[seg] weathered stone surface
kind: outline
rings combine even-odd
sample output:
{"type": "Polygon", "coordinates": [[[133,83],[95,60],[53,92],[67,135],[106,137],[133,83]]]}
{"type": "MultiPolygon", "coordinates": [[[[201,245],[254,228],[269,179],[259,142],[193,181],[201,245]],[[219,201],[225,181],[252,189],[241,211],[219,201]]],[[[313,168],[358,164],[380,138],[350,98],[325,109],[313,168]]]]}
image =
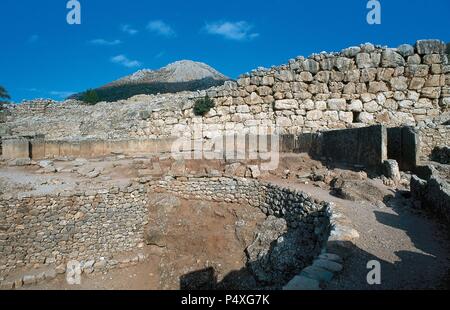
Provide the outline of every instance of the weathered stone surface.
{"type": "Polygon", "coordinates": [[[353,121],[353,113],[351,112],[339,111],[339,119],[344,122],[347,123],[351,124],[353,121]]]}
{"type": "Polygon", "coordinates": [[[363,104],[362,104],[361,100],[352,100],[348,107],[348,108],[350,111],[361,112],[363,108],[363,104]]]}
{"type": "Polygon", "coordinates": [[[331,272],[340,272],[343,268],[344,267],[340,264],[336,262],[329,260],[318,258],[320,259],[316,259],[313,263],[313,266],[317,267],[322,268],[331,272]]]}
{"type": "MultiPolygon", "coordinates": [[[[0,132],[8,132],[23,136],[30,136],[41,132],[47,141],[58,141],[47,144],[44,148],[50,157],[72,152],[75,157],[80,157],[79,150],[83,149],[87,156],[109,156],[109,150],[124,144],[140,146],[135,152],[155,149],[155,145],[144,147],[153,139],[171,139],[192,134],[196,125],[202,123],[208,127],[205,131],[205,139],[211,139],[217,128],[223,128],[229,124],[241,134],[263,123],[274,127],[279,126],[278,132],[296,134],[306,131],[318,131],[349,127],[350,116],[347,112],[355,112],[353,118],[367,124],[381,123],[391,126],[411,125],[425,127],[437,125],[434,119],[448,107],[450,95],[450,66],[446,64],[448,60],[439,44],[432,42],[418,42],[416,52],[411,46],[406,44],[393,49],[367,44],[346,49],[339,53],[323,53],[306,58],[300,57],[284,65],[262,70],[256,70],[243,76],[236,82],[204,91],[134,97],[116,104],[100,103],[94,106],[86,106],[75,100],[68,100],[62,103],[40,100],[25,102],[11,109],[8,121],[0,128],[0,132]],[[203,117],[194,117],[192,109],[196,100],[208,94],[214,99],[216,106],[203,117]],[[431,100],[426,104],[416,104],[423,99],[431,100]],[[364,110],[363,103],[370,106],[364,110]],[[377,109],[371,101],[377,102],[377,109]],[[331,111],[345,112],[336,114],[331,111]],[[69,144],[62,141],[74,141],[69,144]],[[59,124],[56,131],[55,124],[59,124]],[[213,124],[216,129],[211,130],[213,124]]],[[[14,159],[9,164],[32,164],[31,159],[14,159]]],[[[96,170],[85,172],[93,178],[103,178],[96,170]]],[[[23,153],[28,156],[28,141],[24,141],[23,153]]],[[[55,173],[54,167],[42,168],[44,172],[55,173]]],[[[8,153],[8,142],[3,144],[4,155],[8,153]]],[[[118,150],[123,155],[125,150],[118,150]]]]}
{"type": "Polygon", "coordinates": [[[414,47],[411,45],[407,44],[403,44],[397,47],[397,52],[404,57],[406,57],[414,55],[414,47]]]}
{"type": "Polygon", "coordinates": [[[367,112],[372,113],[378,111],[380,108],[376,101],[370,101],[364,104],[364,110],[367,112]]]}
{"type": "Polygon", "coordinates": [[[330,110],[340,111],[342,110],[346,110],[346,100],[344,99],[329,99],[327,103],[330,110]]]}
{"type": "Polygon", "coordinates": [[[435,99],[439,99],[441,92],[441,88],[437,87],[425,87],[423,88],[422,89],[422,96],[426,98],[435,99]]]}
{"type": "Polygon", "coordinates": [[[325,269],[318,267],[315,266],[311,266],[306,268],[301,272],[301,276],[302,276],[319,281],[320,283],[329,282],[333,277],[333,273],[325,269]]]}
{"type": "Polygon", "coordinates": [[[392,180],[397,183],[399,182],[401,178],[399,166],[396,160],[387,160],[383,162],[383,174],[388,178],[392,180]]]}
{"type": "Polygon", "coordinates": [[[285,287],[284,285],[283,290],[321,290],[320,286],[320,282],[314,279],[302,276],[295,276],[285,287]]]}
{"type": "Polygon", "coordinates": [[[342,50],[342,54],[346,57],[351,58],[356,56],[361,50],[361,48],[357,46],[352,46],[354,47],[345,48],[347,49],[342,50]]]}
{"type": "Polygon", "coordinates": [[[36,283],[36,279],[35,275],[25,275],[23,278],[23,284],[26,285],[31,285],[36,283]]]}
{"type": "Polygon", "coordinates": [[[323,112],[319,110],[311,110],[313,111],[308,111],[306,117],[307,120],[318,120],[322,118],[323,112]]]}
{"type": "Polygon", "coordinates": [[[249,166],[249,167],[251,174],[251,176],[256,179],[257,177],[258,179],[261,175],[261,172],[258,165],[253,165],[249,166]]]}
{"type": "Polygon", "coordinates": [[[275,109],[278,110],[289,110],[298,109],[298,105],[299,107],[297,100],[293,99],[286,99],[284,100],[279,100],[275,101],[275,109]]]}
{"type": "Polygon", "coordinates": [[[446,46],[444,42],[437,40],[420,40],[416,42],[416,47],[418,54],[422,55],[427,54],[444,54],[446,50],[446,46]]]}
{"type": "Polygon", "coordinates": [[[324,253],[326,254],[322,254],[317,258],[321,259],[333,261],[338,263],[342,264],[343,260],[340,256],[335,254],[329,253],[324,253]]]}
{"type": "Polygon", "coordinates": [[[366,112],[362,112],[358,115],[357,120],[358,122],[368,124],[372,123],[374,121],[374,117],[373,114],[366,112]]]}
{"type": "Polygon", "coordinates": [[[320,67],[319,68],[319,63],[311,59],[308,59],[303,62],[303,68],[304,70],[313,74],[317,73],[319,71],[320,67]]]}
{"type": "Polygon", "coordinates": [[[358,53],[356,57],[356,61],[358,68],[362,69],[375,67],[374,66],[370,54],[366,53],[358,53]]]}
{"type": "Polygon", "coordinates": [[[184,176],[186,173],[186,165],[184,161],[185,160],[176,160],[172,165],[169,173],[174,176],[184,176]]]}
{"type": "Polygon", "coordinates": [[[382,56],[382,66],[385,67],[389,67],[394,68],[405,65],[405,61],[403,57],[398,53],[392,49],[387,49],[383,51],[382,56]]]}
{"type": "Polygon", "coordinates": [[[406,90],[408,87],[408,81],[406,77],[397,77],[391,79],[391,86],[393,90],[406,90]]]}

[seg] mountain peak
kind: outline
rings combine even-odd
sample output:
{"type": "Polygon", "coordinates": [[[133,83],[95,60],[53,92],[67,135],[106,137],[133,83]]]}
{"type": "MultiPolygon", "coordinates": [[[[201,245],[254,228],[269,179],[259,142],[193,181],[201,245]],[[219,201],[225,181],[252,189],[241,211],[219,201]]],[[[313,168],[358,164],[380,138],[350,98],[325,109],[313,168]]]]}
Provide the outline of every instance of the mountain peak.
{"type": "MultiPolygon", "coordinates": [[[[231,80],[230,79],[205,63],[188,60],[182,60],[171,63],[164,67],[157,70],[143,69],[96,89],[95,90],[102,101],[115,101],[129,98],[135,95],[143,94],[172,93],[186,91],[195,91],[207,89],[211,87],[223,85],[225,81],[231,80]]],[[[83,97],[85,93],[81,93],[71,96],[71,98],[79,99],[83,97]]]]}
{"type": "Polygon", "coordinates": [[[172,83],[189,82],[207,79],[211,79],[219,81],[225,81],[230,79],[205,63],[192,61],[193,60],[179,60],[157,70],[143,69],[107,85],[108,87],[126,84],[145,83],[172,83]]]}

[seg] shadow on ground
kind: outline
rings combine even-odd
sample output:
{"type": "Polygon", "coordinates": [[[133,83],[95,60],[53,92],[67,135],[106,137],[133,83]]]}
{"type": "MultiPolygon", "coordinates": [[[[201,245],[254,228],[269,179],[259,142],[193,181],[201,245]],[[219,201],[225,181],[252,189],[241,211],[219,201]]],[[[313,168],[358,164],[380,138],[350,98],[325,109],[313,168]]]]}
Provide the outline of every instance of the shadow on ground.
{"type": "MultiPolygon", "coordinates": [[[[323,235],[316,236],[314,233],[315,225],[321,219],[313,212],[302,218],[304,225],[298,225],[299,220],[296,218],[297,214],[285,214],[284,218],[287,225],[287,231],[280,236],[275,236],[276,240],[270,239],[270,244],[267,249],[263,246],[257,249],[257,256],[255,260],[255,251],[250,256],[249,249],[254,245],[250,245],[246,250],[247,262],[244,268],[230,272],[220,282],[215,269],[211,267],[189,273],[180,277],[180,289],[185,290],[236,290],[267,289],[280,289],[304,268],[312,263],[313,259],[319,254],[323,246],[323,239],[325,234],[329,234],[328,230],[323,232],[323,235]]],[[[325,226],[329,228],[329,219],[324,217],[322,220],[326,220],[325,226]]],[[[259,238],[264,241],[264,236],[259,238]]]]}
{"type": "MultiPolygon", "coordinates": [[[[362,249],[350,242],[329,244],[330,251],[349,258],[344,263],[344,271],[333,279],[329,289],[377,290],[428,289],[450,289],[450,283],[448,227],[443,225],[435,218],[429,218],[425,212],[411,210],[411,205],[403,204],[408,198],[408,192],[397,191],[393,196],[386,196],[385,201],[397,214],[389,213],[377,210],[374,211],[376,219],[381,224],[404,231],[418,251],[393,251],[399,261],[389,262],[377,256],[362,249]],[[381,285],[369,285],[367,281],[368,270],[367,263],[373,260],[379,261],[381,268],[381,285]],[[430,233],[432,238],[433,242],[430,242],[430,233]],[[434,234],[438,234],[435,239],[434,234]]],[[[220,282],[214,269],[208,268],[190,273],[180,277],[180,289],[185,290],[215,290],[274,289],[279,289],[300,272],[302,268],[312,262],[313,257],[309,256],[309,261],[294,270],[287,270],[285,275],[277,284],[260,282],[255,276],[252,263],[248,263],[246,267],[229,273],[220,282]]],[[[276,240],[271,245],[269,252],[259,259],[264,262],[269,260],[276,246],[276,240]]],[[[288,233],[297,233],[290,229],[288,233]]]]}

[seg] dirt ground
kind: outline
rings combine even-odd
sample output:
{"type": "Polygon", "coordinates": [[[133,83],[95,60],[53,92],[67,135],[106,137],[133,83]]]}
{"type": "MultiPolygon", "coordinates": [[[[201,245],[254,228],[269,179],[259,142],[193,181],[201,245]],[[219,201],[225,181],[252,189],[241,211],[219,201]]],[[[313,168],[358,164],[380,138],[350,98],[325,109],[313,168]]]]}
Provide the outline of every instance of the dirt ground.
{"type": "MultiPolygon", "coordinates": [[[[249,206],[230,204],[183,200],[168,212],[164,212],[165,223],[159,222],[157,229],[163,232],[161,237],[158,241],[158,245],[145,245],[144,252],[149,256],[146,261],[133,266],[112,270],[105,274],[98,273],[88,274],[82,274],[82,285],[68,285],[63,275],[49,282],[44,282],[34,286],[21,288],[43,290],[52,289],[63,290],[76,289],[81,290],[90,289],[156,290],[154,289],[175,290],[180,289],[180,280],[185,275],[212,267],[216,271],[217,281],[220,281],[231,272],[243,268],[246,262],[244,250],[253,239],[256,226],[264,221],[266,216],[257,209],[249,206]]],[[[156,212],[151,214],[153,220],[159,219],[156,212]]]]}
{"type": "MultiPolygon", "coordinates": [[[[447,226],[425,211],[415,208],[408,194],[408,188],[403,184],[396,188],[385,184],[382,179],[370,179],[362,172],[351,171],[344,167],[330,167],[303,154],[287,155],[282,158],[278,169],[262,176],[263,180],[305,191],[319,200],[332,201],[339,205],[340,209],[359,233],[360,238],[356,240],[352,254],[344,264],[344,270],[329,284],[328,289],[431,289],[450,288],[450,234],[447,226]],[[364,193],[350,201],[336,197],[331,185],[335,178],[346,181],[351,180],[355,186],[363,183],[364,193]],[[366,279],[369,270],[365,267],[370,260],[378,260],[382,267],[382,285],[368,286],[366,279]]],[[[134,266],[111,270],[106,274],[96,273],[82,276],[82,285],[69,287],[62,275],[53,280],[22,289],[180,289],[180,279],[187,274],[212,267],[217,271],[218,282],[232,271],[241,269],[245,264],[244,250],[252,240],[255,229],[265,218],[260,212],[247,206],[181,200],[171,208],[160,208],[151,213],[150,223],[161,235],[153,235],[153,245],[146,245],[143,249],[148,256],[147,261],[134,266]]],[[[45,173],[38,166],[16,167],[0,166],[0,193],[46,194],[64,190],[100,188],[105,183],[120,186],[139,176],[143,170],[153,168],[151,159],[114,158],[102,161],[96,160],[85,162],[81,165],[73,161],[55,160],[53,165],[59,172],[45,173]],[[96,169],[101,172],[94,179],[86,175],[96,169]]],[[[209,165],[202,163],[187,163],[187,168],[193,171],[206,173],[212,169],[220,170],[220,161],[209,165]]],[[[170,162],[159,161],[161,168],[166,169],[170,162]]]]}
{"type": "Polygon", "coordinates": [[[344,270],[328,285],[326,289],[335,290],[347,289],[353,290],[428,289],[450,289],[450,235],[447,225],[427,212],[414,208],[410,200],[398,192],[378,182],[378,187],[389,196],[395,196],[386,202],[372,203],[368,201],[361,201],[357,202],[341,199],[331,195],[329,190],[321,188],[313,184],[296,183],[273,179],[273,182],[308,192],[316,199],[335,202],[350,222],[351,226],[357,230],[360,236],[356,241],[349,257],[344,263],[344,270]],[[378,260],[381,264],[381,285],[369,285],[366,279],[368,272],[367,263],[372,260],[378,260]]]}

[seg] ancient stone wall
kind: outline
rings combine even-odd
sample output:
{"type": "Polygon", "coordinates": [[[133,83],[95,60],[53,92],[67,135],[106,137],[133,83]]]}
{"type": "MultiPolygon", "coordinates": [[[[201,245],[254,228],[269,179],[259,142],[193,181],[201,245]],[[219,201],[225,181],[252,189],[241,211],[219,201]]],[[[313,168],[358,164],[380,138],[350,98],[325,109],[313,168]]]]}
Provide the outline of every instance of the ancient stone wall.
{"type": "Polygon", "coordinates": [[[158,187],[175,194],[186,199],[214,201],[247,204],[258,208],[265,214],[279,217],[290,216],[296,216],[295,221],[301,223],[303,218],[307,219],[307,215],[313,214],[316,220],[305,224],[318,224],[310,227],[311,236],[304,236],[313,239],[315,242],[322,243],[329,233],[329,224],[328,217],[326,213],[326,203],[317,203],[306,193],[283,188],[276,185],[255,180],[240,178],[216,177],[218,178],[183,178],[176,179],[170,178],[153,183],[152,187],[158,187]]]}
{"type": "MultiPolygon", "coordinates": [[[[207,93],[216,100],[216,106],[204,119],[205,124],[223,126],[227,123],[232,123],[234,128],[249,128],[266,123],[275,124],[283,131],[293,133],[351,127],[377,123],[395,126],[404,125],[424,125],[449,107],[450,68],[443,43],[439,41],[418,41],[416,46],[402,45],[395,49],[365,44],[358,47],[350,47],[338,53],[324,53],[312,55],[308,58],[299,57],[282,66],[265,69],[261,68],[241,77],[236,83],[228,82],[222,87],[210,89],[207,93]]],[[[92,107],[87,106],[81,107],[75,103],[58,105],[50,102],[32,102],[14,110],[8,120],[17,123],[11,126],[12,134],[28,131],[47,131],[47,129],[32,128],[33,117],[45,116],[45,123],[54,125],[46,133],[48,139],[90,137],[96,132],[98,137],[107,134],[106,130],[114,131],[113,135],[119,135],[121,126],[127,124],[121,133],[130,136],[170,135],[185,132],[189,126],[199,121],[193,115],[192,108],[194,99],[204,94],[201,92],[154,96],[137,96],[127,101],[122,101],[115,104],[102,104],[92,107]]]]}
{"type": "MultiPolygon", "coordinates": [[[[427,129],[439,124],[433,121],[449,111],[450,95],[450,67],[445,51],[445,44],[437,40],[417,41],[415,46],[405,44],[393,49],[369,44],[347,48],[337,53],[322,53],[290,60],[288,64],[268,69],[260,68],[242,76],[235,82],[228,82],[223,86],[209,89],[208,91],[150,96],[142,95],[114,103],[100,103],[94,106],[87,106],[75,101],[60,103],[45,101],[32,101],[11,108],[2,132],[15,136],[31,136],[44,133],[46,140],[62,140],[151,139],[165,137],[195,136],[196,126],[202,129],[201,137],[210,138],[219,131],[232,131],[243,134],[255,131],[262,127],[267,129],[267,133],[296,134],[381,124],[391,127],[407,125],[424,129],[423,134],[428,135],[427,129]],[[216,106],[204,117],[195,117],[192,109],[196,99],[206,94],[215,99],[216,106]]],[[[424,154],[430,153],[426,146],[424,154]]],[[[437,144],[433,141],[425,144],[437,144]]],[[[436,139],[433,133],[431,140],[436,139]]]]}
{"type": "Polygon", "coordinates": [[[450,125],[440,125],[435,127],[427,128],[420,129],[421,145],[421,160],[428,160],[433,151],[437,147],[444,147],[450,145],[450,125]]]}
{"type": "Polygon", "coordinates": [[[246,250],[248,267],[260,283],[280,288],[294,277],[301,273],[304,268],[313,263],[314,259],[325,250],[331,229],[329,204],[315,202],[308,194],[266,183],[238,178],[187,178],[175,179],[171,178],[158,182],[157,186],[177,195],[191,200],[195,199],[248,204],[258,208],[268,216],[265,225],[265,230],[258,233],[255,240],[246,250]],[[271,231],[274,227],[287,225],[285,230],[275,235],[271,231]]]}
{"type": "MultiPolygon", "coordinates": [[[[116,253],[135,250],[144,239],[144,229],[148,222],[147,192],[166,191],[187,199],[210,200],[224,202],[249,204],[260,209],[267,215],[282,218],[286,221],[288,229],[286,236],[293,231],[301,230],[301,244],[307,250],[301,258],[301,264],[297,263],[300,258],[279,256],[288,267],[294,264],[300,270],[291,270],[293,276],[319,255],[326,245],[331,230],[329,205],[325,202],[319,203],[306,194],[267,183],[239,178],[177,178],[168,177],[163,180],[147,180],[138,184],[88,192],[73,192],[57,195],[14,197],[2,195],[0,205],[0,276],[9,274],[17,268],[38,265],[61,265],[71,260],[84,261],[83,268],[94,268],[94,262],[103,262],[107,264],[116,253]]],[[[253,263],[260,267],[268,262],[255,258],[253,263]]],[[[31,284],[38,280],[34,275],[31,284]]],[[[278,277],[290,275],[281,273],[278,277]]],[[[95,266],[96,270],[103,268],[95,266]]],[[[269,268],[271,274],[275,272],[269,268]]]]}
{"type": "Polygon", "coordinates": [[[435,167],[431,165],[419,167],[419,168],[416,172],[419,176],[413,175],[411,179],[411,193],[413,198],[421,203],[421,207],[428,210],[435,215],[447,222],[450,223],[450,185],[448,181],[448,173],[447,178],[443,177],[435,167]]]}
{"type": "Polygon", "coordinates": [[[60,264],[72,259],[81,260],[99,259],[101,257],[108,257],[115,253],[134,249],[143,239],[143,228],[147,221],[146,188],[141,185],[133,185],[128,187],[119,188],[115,187],[108,189],[86,192],[24,197],[1,196],[0,203],[0,274],[8,272],[18,267],[36,264],[60,264]]]}

